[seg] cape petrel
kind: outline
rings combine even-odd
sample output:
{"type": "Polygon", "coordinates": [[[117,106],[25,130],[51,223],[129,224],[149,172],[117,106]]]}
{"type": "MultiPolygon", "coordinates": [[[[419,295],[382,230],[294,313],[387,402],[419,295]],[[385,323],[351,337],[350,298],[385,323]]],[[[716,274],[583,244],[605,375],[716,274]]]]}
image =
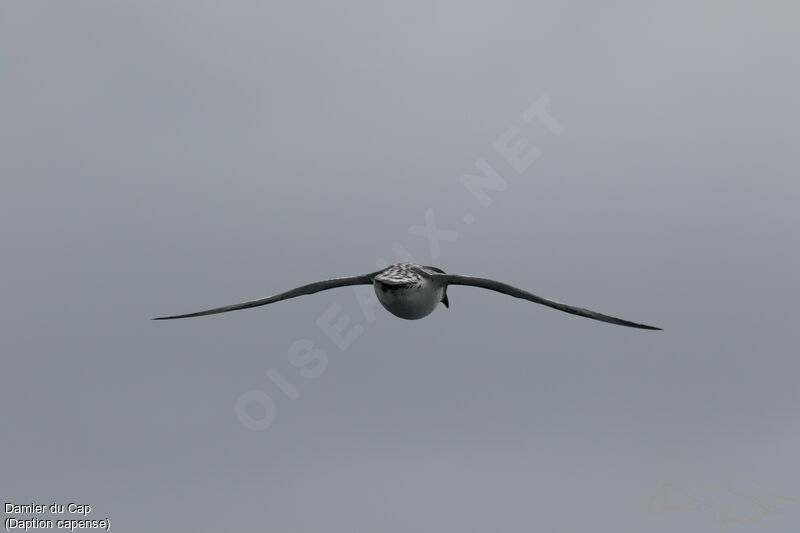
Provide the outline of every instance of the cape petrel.
{"type": "Polygon", "coordinates": [[[339,287],[355,285],[373,285],[378,300],[387,310],[396,316],[410,320],[419,319],[431,314],[440,302],[449,308],[447,290],[450,285],[474,286],[491,290],[551,307],[569,313],[605,322],[629,327],[653,330],[660,330],[661,328],[633,322],[547,299],[498,281],[483,278],[449,274],[435,267],[406,263],[399,263],[372,273],[358,276],[335,278],[309,284],[269,297],[192,313],[154,318],[154,320],[164,320],[202,316],[255,307],[339,287]]]}

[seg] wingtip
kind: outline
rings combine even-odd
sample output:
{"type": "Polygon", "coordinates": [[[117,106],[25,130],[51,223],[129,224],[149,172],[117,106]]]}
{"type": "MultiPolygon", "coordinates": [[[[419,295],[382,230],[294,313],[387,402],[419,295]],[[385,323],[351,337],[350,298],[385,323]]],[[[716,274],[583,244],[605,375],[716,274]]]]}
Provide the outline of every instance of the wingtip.
{"type": "Polygon", "coordinates": [[[176,315],[166,316],[153,318],[150,320],[158,321],[179,319],[196,317],[200,316],[204,316],[210,314],[207,310],[202,312],[192,313],[180,315],[176,315]]]}
{"type": "Polygon", "coordinates": [[[639,329],[652,330],[662,331],[662,328],[639,323],[633,323],[627,322],[629,323],[621,324],[631,327],[639,329]]]}

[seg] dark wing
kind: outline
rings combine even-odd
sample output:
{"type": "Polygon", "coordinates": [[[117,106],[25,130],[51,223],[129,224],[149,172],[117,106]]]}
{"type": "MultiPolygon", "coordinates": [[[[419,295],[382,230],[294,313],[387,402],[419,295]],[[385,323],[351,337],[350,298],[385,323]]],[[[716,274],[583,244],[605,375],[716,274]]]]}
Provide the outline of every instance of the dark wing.
{"type": "Polygon", "coordinates": [[[307,295],[334,288],[353,285],[372,284],[373,278],[376,273],[357,276],[336,278],[317,282],[305,285],[273,296],[232,305],[186,314],[154,318],[153,320],[162,320],[192,317],[208,315],[261,306],[280,301],[304,295],[307,295]]]}
{"type": "Polygon", "coordinates": [[[510,285],[489,279],[466,276],[443,274],[434,276],[435,280],[450,285],[461,285],[485,288],[518,298],[524,299],[560,310],[569,313],[590,318],[601,321],[629,327],[654,330],[660,330],[661,328],[636,323],[581,308],[568,305],[538,296],[510,285]]]}

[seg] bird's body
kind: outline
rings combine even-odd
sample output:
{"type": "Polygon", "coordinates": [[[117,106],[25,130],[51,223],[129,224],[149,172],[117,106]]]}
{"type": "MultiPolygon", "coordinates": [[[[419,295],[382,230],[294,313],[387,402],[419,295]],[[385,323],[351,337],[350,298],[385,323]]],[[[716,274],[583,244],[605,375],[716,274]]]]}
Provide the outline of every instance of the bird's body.
{"type": "Polygon", "coordinates": [[[424,267],[407,263],[402,263],[389,267],[373,278],[373,284],[376,295],[383,307],[396,316],[411,320],[423,318],[433,312],[441,301],[446,301],[445,294],[445,286],[434,281],[434,276],[437,272],[428,267],[424,267]]]}
{"type": "Polygon", "coordinates": [[[305,285],[274,296],[188,314],[162,317],[155,320],[195,317],[260,306],[303,295],[313,294],[320,291],[343,286],[372,284],[378,300],[389,312],[401,318],[412,320],[422,318],[432,313],[440,302],[449,307],[447,292],[448,287],[454,285],[463,285],[484,288],[551,307],[569,313],[609,323],[643,329],[661,329],[655,327],[636,323],[547,299],[498,281],[482,278],[447,274],[439,268],[408,263],[399,263],[369,274],[357,276],[330,279],[305,285]]]}

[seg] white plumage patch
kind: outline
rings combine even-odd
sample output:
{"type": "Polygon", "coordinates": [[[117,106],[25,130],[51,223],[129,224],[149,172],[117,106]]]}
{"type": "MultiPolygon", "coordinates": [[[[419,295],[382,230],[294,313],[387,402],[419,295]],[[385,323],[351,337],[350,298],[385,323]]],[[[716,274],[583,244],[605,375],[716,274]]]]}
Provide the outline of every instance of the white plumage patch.
{"type": "Polygon", "coordinates": [[[422,275],[418,272],[419,266],[409,263],[400,263],[388,267],[375,277],[375,280],[398,284],[417,284],[423,280],[422,275]]]}

